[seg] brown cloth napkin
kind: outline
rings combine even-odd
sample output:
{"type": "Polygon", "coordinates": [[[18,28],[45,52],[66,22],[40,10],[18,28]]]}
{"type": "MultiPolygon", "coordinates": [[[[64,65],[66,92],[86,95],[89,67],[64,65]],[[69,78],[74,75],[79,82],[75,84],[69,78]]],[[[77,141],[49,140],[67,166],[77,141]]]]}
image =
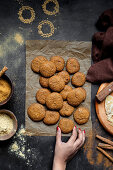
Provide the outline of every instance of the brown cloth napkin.
{"type": "Polygon", "coordinates": [[[112,9],[105,11],[99,18],[97,22],[97,27],[102,29],[107,31],[105,32],[98,32],[93,35],[92,40],[92,58],[94,63],[89,69],[86,78],[87,81],[94,83],[100,83],[108,81],[112,81],[113,79],[113,25],[113,9],[112,9]]]}

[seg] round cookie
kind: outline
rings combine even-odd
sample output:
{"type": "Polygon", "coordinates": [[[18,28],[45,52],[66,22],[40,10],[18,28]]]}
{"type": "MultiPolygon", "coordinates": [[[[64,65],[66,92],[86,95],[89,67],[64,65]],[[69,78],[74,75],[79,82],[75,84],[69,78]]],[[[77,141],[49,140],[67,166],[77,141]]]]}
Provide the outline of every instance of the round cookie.
{"type": "Polygon", "coordinates": [[[68,93],[67,98],[68,103],[73,106],[77,106],[83,102],[84,100],[84,94],[82,94],[82,91],[78,88],[76,88],[72,90],[68,93]]]}
{"type": "Polygon", "coordinates": [[[49,78],[46,78],[41,76],[39,79],[40,85],[45,88],[48,88],[49,86],[49,78]]]}
{"type": "Polygon", "coordinates": [[[64,89],[60,92],[61,96],[62,96],[63,100],[66,100],[68,94],[72,89],[72,87],[68,85],[65,85],[64,89]]]}
{"type": "Polygon", "coordinates": [[[64,59],[60,56],[53,56],[50,58],[50,62],[51,61],[55,64],[56,68],[56,71],[62,71],[64,68],[65,63],[64,59]]]}
{"type": "Polygon", "coordinates": [[[63,104],[63,100],[61,95],[58,93],[54,92],[50,94],[46,97],[46,106],[50,109],[54,110],[58,110],[62,108],[63,104]]]}
{"type": "Polygon", "coordinates": [[[50,79],[49,77],[49,85],[50,89],[54,91],[59,92],[64,89],[65,83],[64,81],[60,76],[56,75],[54,77],[53,75],[50,79]]]}
{"type": "Polygon", "coordinates": [[[31,68],[33,71],[38,73],[40,70],[39,69],[41,64],[45,62],[46,61],[48,60],[43,56],[38,56],[34,58],[31,63],[31,68]]]}
{"type": "Polygon", "coordinates": [[[69,133],[73,130],[74,126],[74,122],[71,120],[67,118],[62,118],[61,120],[60,118],[59,124],[60,125],[58,125],[63,133],[69,133]]]}
{"type": "Polygon", "coordinates": [[[69,58],[66,63],[66,70],[71,74],[78,72],[80,69],[80,65],[77,59],[75,58],[69,58]]]}
{"type": "Polygon", "coordinates": [[[58,73],[58,76],[61,76],[64,80],[65,84],[67,84],[70,80],[70,76],[68,72],[66,71],[62,71],[58,73]]]}
{"type": "Polygon", "coordinates": [[[86,90],[84,88],[80,87],[79,88],[79,89],[81,92],[83,96],[83,100],[87,99],[86,98],[86,90]]]}
{"type": "Polygon", "coordinates": [[[56,67],[54,63],[50,61],[47,61],[43,63],[40,65],[40,72],[42,75],[42,76],[46,77],[50,77],[54,75],[56,71],[56,67]]]}
{"type": "Polygon", "coordinates": [[[79,124],[83,124],[87,122],[89,118],[90,114],[89,110],[87,108],[83,107],[79,107],[74,113],[74,120],[79,124]]]}
{"type": "Polygon", "coordinates": [[[74,107],[73,107],[66,102],[68,101],[64,101],[63,104],[63,106],[59,112],[61,116],[68,116],[72,115],[73,111],[74,111],[74,107]]]}
{"type": "Polygon", "coordinates": [[[45,104],[46,100],[46,97],[51,93],[48,89],[42,88],[38,90],[36,94],[36,98],[39,103],[44,104],[45,104]]]}
{"type": "Polygon", "coordinates": [[[42,104],[36,103],[31,104],[28,108],[27,111],[28,116],[34,121],[41,121],[45,116],[45,110],[44,106],[40,105],[42,104]]]}
{"type": "Polygon", "coordinates": [[[60,116],[59,112],[53,111],[46,111],[45,118],[44,116],[43,122],[48,125],[52,125],[57,123],[60,117],[60,116]]]}
{"type": "Polygon", "coordinates": [[[78,72],[73,75],[71,80],[72,84],[72,85],[80,87],[81,86],[83,86],[86,80],[85,74],[81,72],[78,72]]]}

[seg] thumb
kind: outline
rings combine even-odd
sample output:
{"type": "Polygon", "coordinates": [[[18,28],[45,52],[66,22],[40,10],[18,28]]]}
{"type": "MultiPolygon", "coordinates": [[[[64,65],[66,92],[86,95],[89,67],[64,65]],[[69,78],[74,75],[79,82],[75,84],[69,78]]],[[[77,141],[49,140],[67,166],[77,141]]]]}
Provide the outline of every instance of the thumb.
{"type": "Polygon", "coordinates": [[[61,131],[59,127],[57,125],[57,128],[56,139],[56,143],[60,143],[61,141],[61,131]]]}

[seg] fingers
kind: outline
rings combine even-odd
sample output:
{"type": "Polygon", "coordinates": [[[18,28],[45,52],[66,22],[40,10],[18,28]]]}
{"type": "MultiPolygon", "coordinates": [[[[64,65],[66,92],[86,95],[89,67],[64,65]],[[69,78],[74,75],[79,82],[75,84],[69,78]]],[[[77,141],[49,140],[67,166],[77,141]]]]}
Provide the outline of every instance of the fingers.
{"type": "Polygon", "coordinates": [[[59,127],[57,125],[57,128],[56,139],[56,143],[60,143],[61,141],[61,131],[59,127]]]}
{"type": "Polygon", "coordinates": [[[85,135],[82,133],[85,131],[81,131],[80,127],[78,133],[79,133],[78,138],[75,142],[74,144],[74,148],[79,148],[77,147],[82,146],[82,144],[83,144],[85,139],[85,135]]]}
{"type": "Polygon", "coordinates": [[[68,139],[68,143],[74,143],[77,137],[77,130],[76,125],[73,129],[72,135],[71,136],[69,140],[68,139]]]}
{"type": "Polygon", "coordinates": [[[77,149],[80,149],[83,145],[85,141],[85,131],[86,130],[82,131],[83,139],[81,143],[79,144],[81,145],[78,145],[77,149]]]}

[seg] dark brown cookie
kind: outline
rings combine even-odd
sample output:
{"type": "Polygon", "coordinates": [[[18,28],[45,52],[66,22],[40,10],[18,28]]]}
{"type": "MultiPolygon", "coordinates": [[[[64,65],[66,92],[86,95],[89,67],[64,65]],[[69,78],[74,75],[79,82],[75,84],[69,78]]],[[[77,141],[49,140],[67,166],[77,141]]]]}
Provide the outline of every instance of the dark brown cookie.
{"type": "Polygon", "coordinates": [[[80,65],[77,59],[75,58],[69,58],[67,61],[66,66],[66,70],[71,74],[78,72],[80,69],[80,65]]]}
{"type": "Polygon", "coordinates": [[[45,118],[43,120],[44,123],[48,125],[52,125],[57,123],[60,117],[60,116],[59,112],[53,111],[46,111],[45,118]]]}
{"type": "Polygon", "coordinates": [[[78,87],[83,86],[86,80],[85,74],[81,72],[78,72],[73,75],[71,80],[72,84],[73,85],[78,87]]]}
{"type": "Polygon", "coordinates": [[[56,67],[54,63],[50,61],[47,61],[43,63],[40,65],[40,72],[42,75],[42,76],[46,77],[50,77],[54,75],[56,71],[56,67]]]}
{"type": "Polygon", "coordinates": [[[62,132],[65,133],[69,133],[73,130],[74,126],[74,122],[71,120],[67,118],[62,118],[61,120],[60,118],[59,125],[59,126],[62,132]]]}
{"type": "Polygon", "coordinates": [[[41,86],[45,88],[48,88],[49,86],[49,78],[41,77],[40,76],[39,81],[41,86]]]}
{"type": "Polygon", "coordinates": [[[36,98],[39,103],[44,104],[45,104],[46,98],[51,92],[47,89],[46,88],[42,88],[38,90],[36,94],[36,98]]]}
{"type": "Polygon", "coordinates": [[[73,111],[74,111],[74,107],[73,107],[66,102],[68,101],[64,101],[63,104],[63,106],[59,112],[61,116],[68,116],[72,115],[73,111]]]}
{"type": "Polygon", "coordinates": [[[62,96],[63,100],[66,100],[68,94],[72,89],[72,87],[68,85],[65,85],[64,89],[60,92],[61,96],[62,96]]]}
{"type": "Polygon", "coordinates": [[[68,72],[66,71],[62,71],[58,73],[58,76],[61,76],[63,79],[66,85],[70,80],[70,76],[68,72]]]}
{"type": "Polygon", "coordinates": [[[52,56],[50,60],[54,63],[56,67],[56,71],[62,71],[64,68],[65,61],[64,60],[61,56],[52,56]]]}

